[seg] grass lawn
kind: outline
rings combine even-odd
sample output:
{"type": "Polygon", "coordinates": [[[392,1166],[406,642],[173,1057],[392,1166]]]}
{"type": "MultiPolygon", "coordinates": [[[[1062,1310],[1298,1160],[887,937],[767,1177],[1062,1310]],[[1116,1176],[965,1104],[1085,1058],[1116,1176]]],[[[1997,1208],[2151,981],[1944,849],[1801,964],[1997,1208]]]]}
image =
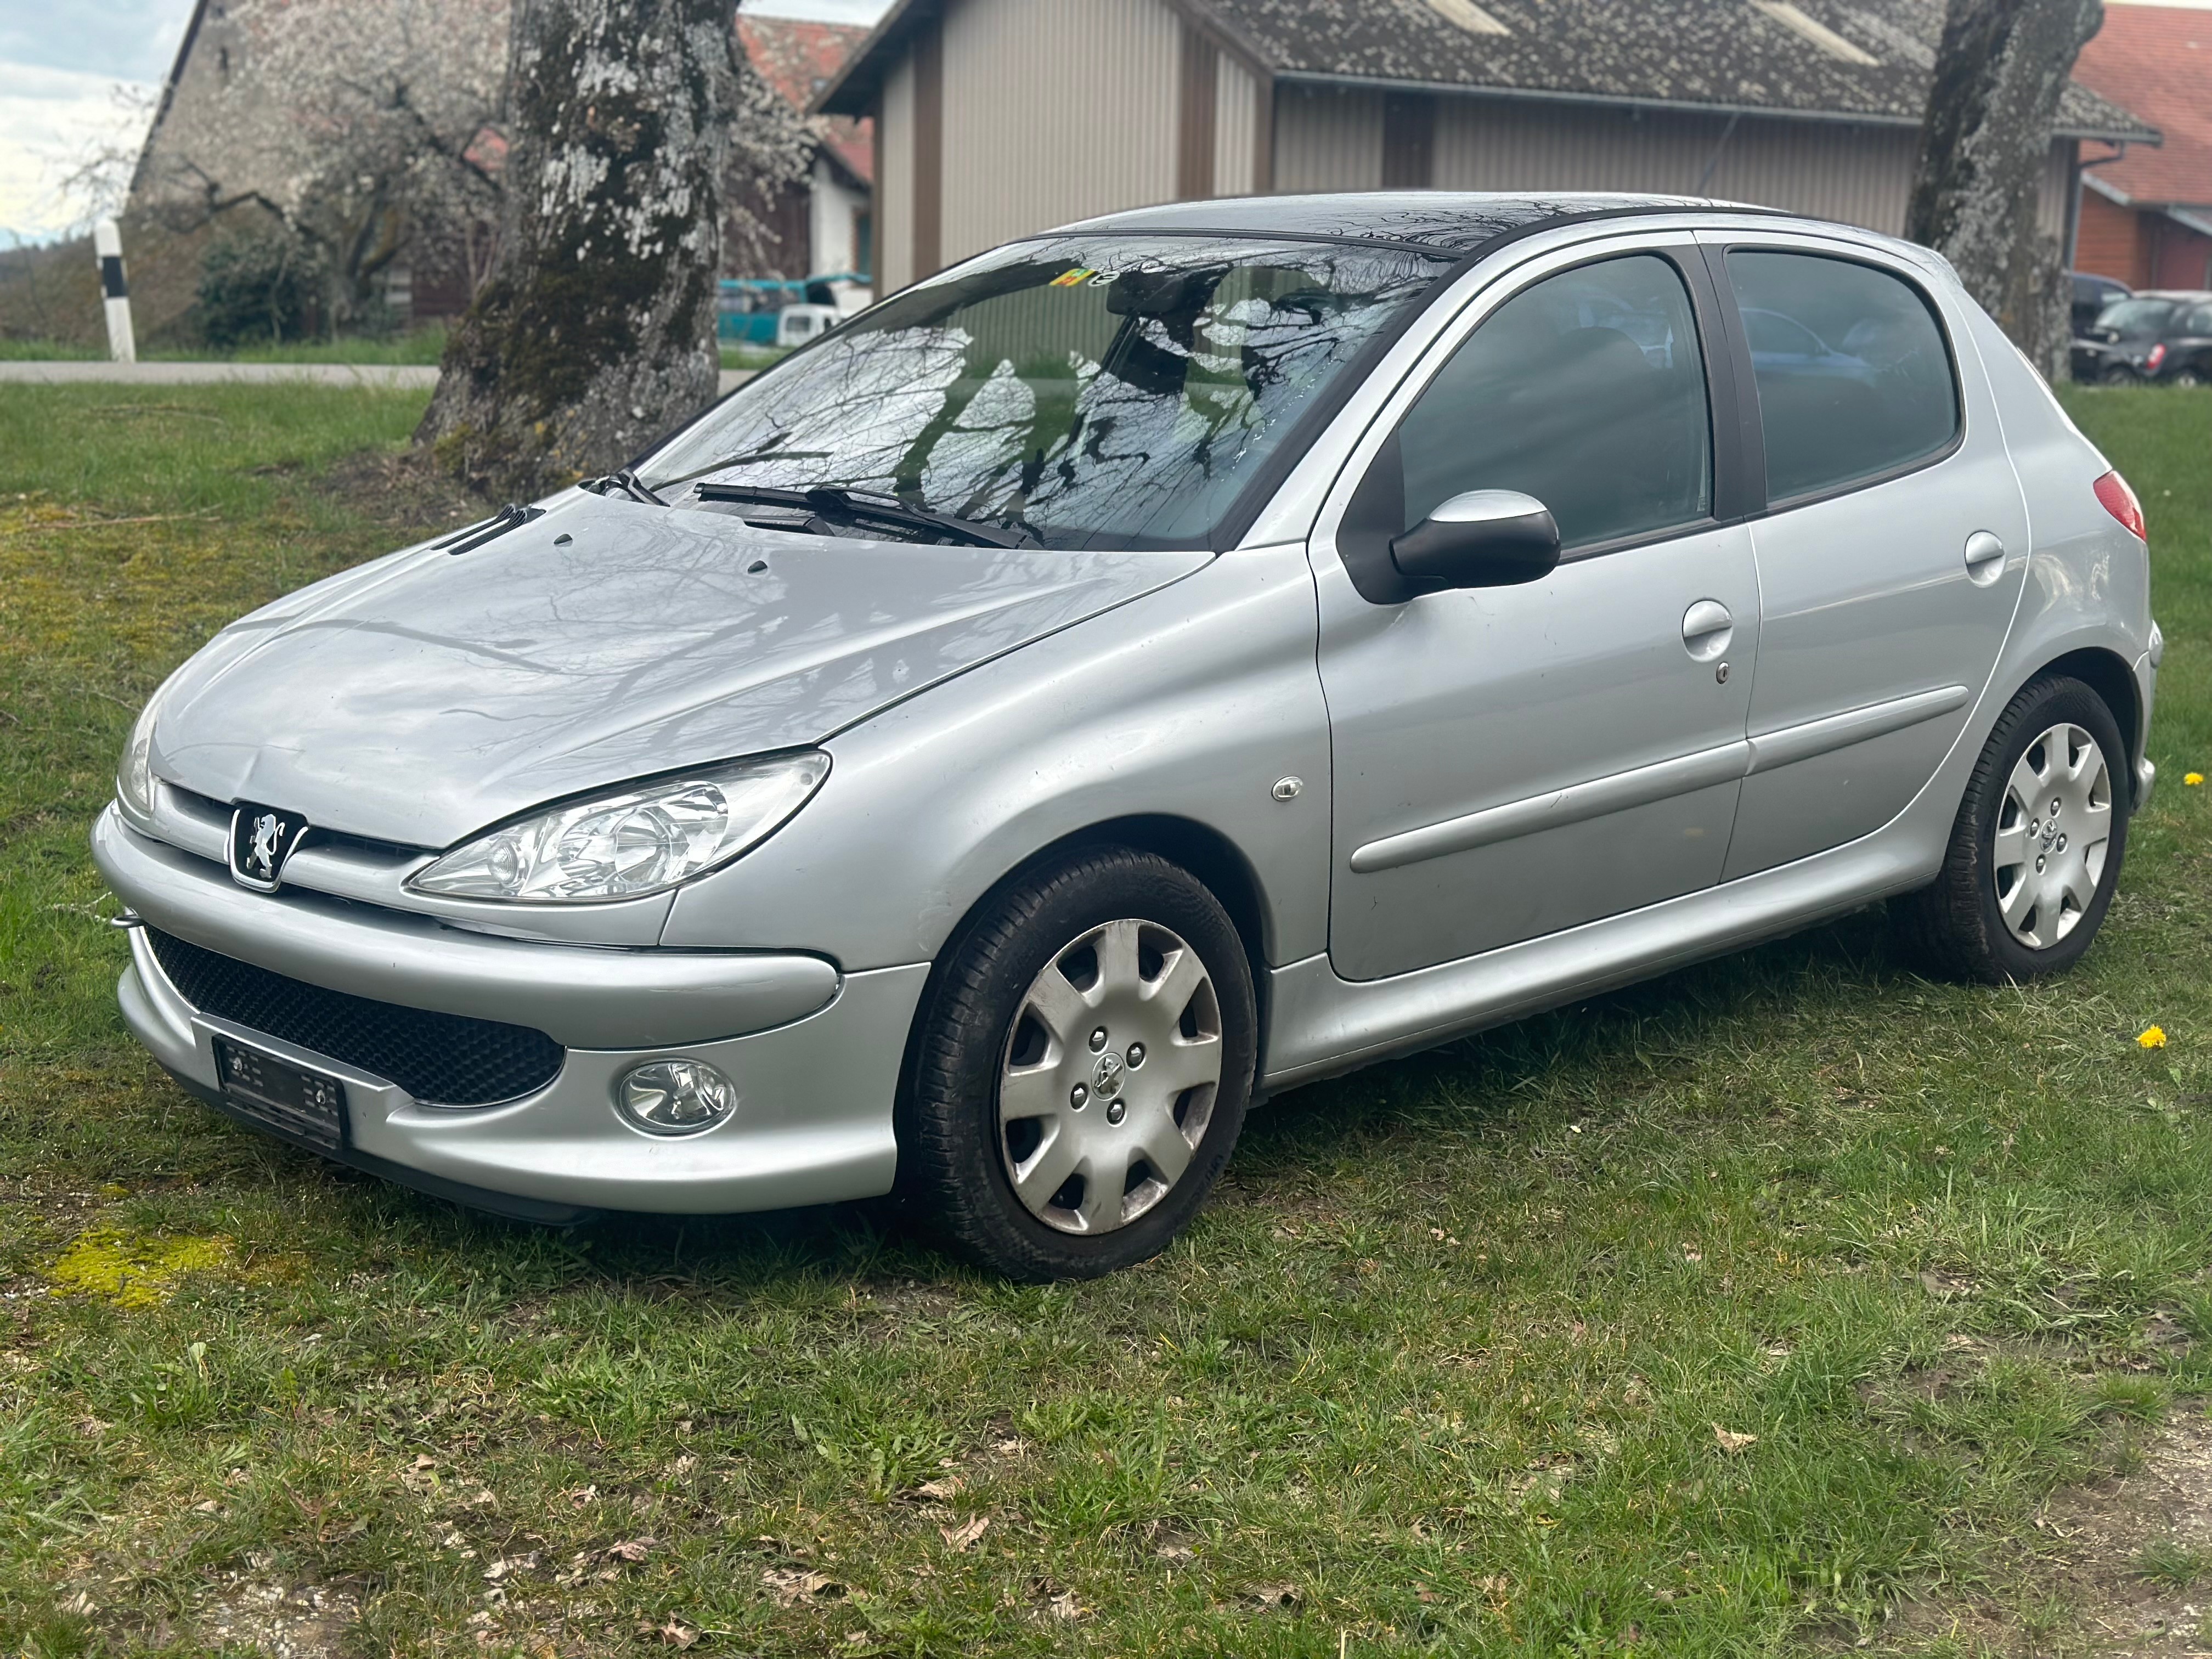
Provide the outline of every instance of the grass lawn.
{"type": "Polygon", "coordinates": [[[570,1655],[691,1645],[708,1654],[1754,1654],[1911,1647],[1899,1605],[1995,1597],[2056,1641],[2077,1613],[2034,1594],[2035,1507],[2055,1488],[2124,1464],[2150,1424],[2212,1388],[2212,789],[2181,787],[2212,752],[2212,392],[2084,391],[2070,401],[2145,498],[2168,650],[2152,747],[2163,777],[2100,944],[2070,979],[2002,992],[1926,982],[1890,948],[1880,912],[1277,1101],[1254,1115],[1220,1197],[1168,1257],[1107,1283],[1014,1289],[956,1267],[863,1207],[757,1218],[611,1221],[565,1237],[474,1218],[252,1137],[181,1095],[127,1039],[112,1005],[123,952],[83,844],[133,711],[164,672],[232,615],[405,536],[359,454],[403,441],[421,397],[295,387],[11,387],[0,396],[0,1650],[37,1656],[129,1651],[570,1655]]]}
{"type": "MultiPolygon", "coordinates": [[[[383,338],[354,337],[276,343],[247,344],[228,350],[179,349],[141,350],[141,362],[225,362],[266,363],[319,363],[436,366],[441,360],[447,336],[443,325],[433,325],[383,338]]],[[[105,360],[106,349],[68,342],[0,340],[0,361],[105,360]]]]}

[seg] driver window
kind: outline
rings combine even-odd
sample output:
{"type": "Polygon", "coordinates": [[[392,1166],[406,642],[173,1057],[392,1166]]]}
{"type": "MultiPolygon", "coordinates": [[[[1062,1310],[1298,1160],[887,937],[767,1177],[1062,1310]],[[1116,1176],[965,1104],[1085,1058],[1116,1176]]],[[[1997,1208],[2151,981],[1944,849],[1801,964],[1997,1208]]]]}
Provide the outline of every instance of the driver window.
{"type": "Polygon", "coordinates": [[[1674,265],[1656,255],[1631,255],[1577,268],[1545,279],[1510,300],[1480,325],[1430,384],[1399,430],[1397,449],[1404,475],[1404,529],[1411,529],[1449,496],[1475,489],[1515,489],[1539,499],[1552,511],[1567,550],[1698,522],[1711,514],[1711,443],[1706,384],[1688,293],[1674,265]]]}

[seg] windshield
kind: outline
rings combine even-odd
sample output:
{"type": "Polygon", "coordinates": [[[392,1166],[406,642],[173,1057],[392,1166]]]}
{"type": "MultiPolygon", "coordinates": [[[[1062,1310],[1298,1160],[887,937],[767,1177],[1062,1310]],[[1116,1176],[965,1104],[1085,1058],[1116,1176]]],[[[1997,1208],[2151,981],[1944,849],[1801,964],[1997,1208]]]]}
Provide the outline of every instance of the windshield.
{"type": "Polygon", "coordinates": [[[640,469],[646,483],[675,503],[691,481],[793,489],[833,487],[895,495],[910,505],[1028,535],[1050,548],[1201,546],[1270,454],[1363,347],[1424,297],[1449,264],[1442,258],[1391,249],[1198,237],[1069,237],[1004,247],[885,302],[762,375],[653,454],[640,469]]]}
{"type": "Polygon", "coordinates": [[[2171,301],[2130,298],[2108,306],[2098,317],[2095,326],[2100,330],[2111,331],[2122,340],[2154,339],[2164,330],[2177,306],[2171,301]]]}

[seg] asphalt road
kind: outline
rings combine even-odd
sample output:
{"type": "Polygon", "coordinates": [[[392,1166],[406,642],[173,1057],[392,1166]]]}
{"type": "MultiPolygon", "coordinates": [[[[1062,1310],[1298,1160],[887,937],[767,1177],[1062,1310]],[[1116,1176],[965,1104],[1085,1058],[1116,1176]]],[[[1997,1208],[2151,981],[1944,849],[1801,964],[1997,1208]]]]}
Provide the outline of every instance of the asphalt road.
{"type": "MultiPolygon", "coordinates": [[[[432,387],[439,372],[434,366],[254,363],[207,362],[143,362],[131,364],[81,360],[77,361],[0,361],[0,383],[67,384],[100,382],[153,386],[188,384],[300,382],[334,386],[383,388],[432,387]]],[[[720,372],[720,392],[725,394],[750,378],[752,371],[725,369],[720,372]]]]}

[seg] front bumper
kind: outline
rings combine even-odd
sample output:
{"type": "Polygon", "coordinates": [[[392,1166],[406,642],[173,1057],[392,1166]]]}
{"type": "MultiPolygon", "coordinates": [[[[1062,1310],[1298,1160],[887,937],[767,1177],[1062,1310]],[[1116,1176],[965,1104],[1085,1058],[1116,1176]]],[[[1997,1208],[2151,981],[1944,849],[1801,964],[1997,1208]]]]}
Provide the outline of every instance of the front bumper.
{"type": "Polygon", "coordinates": [[[890,1190],[896,1161],[891,1108],[910,1023],[928,971],[926,963],[839,976],[817,958],[712,952],[617,951],[494,939],[307,898],[276,906],[211,872],[236,898],[227,908],[193,860],[127,830],[109,813],[94,834],[95,854],[118,896],[148,922],[216,951],[353,994],[536,1026],[567,1045],[561,1071],[542,1090],[494,1106],[456,1108],[424,1104],[386,1078],[194,1008],[164,973],[143,929],[131,931],[132,961],[118,989],[125,1023],[165,1067],[193,1092],[222,1103],[212,1042],[220,1035],[340,1079],[346,1085],[349,1145],[341,1159],[450,1197],[539,1220],[570,1219],[580,1209],[707,1214],[781,1208],[873,1196],[890,1190]],[[632,1066],[651,1058],[704,1060],[732,1078],[741,1103],[730,1120],[694,1137],[658,1138],[632,1128],[614,1109],[614,1084],[632,1066]],[[831,975],[828,996],[799,994],[819,968],[831,975]],[[724,972],[719,1012],[702,967],[724,972]],[[533,973],[544,995],[534,1007],[528,994],[533,973]],[[465,972],[474,963],[492,964],[478,981],[465,972]],[[566,988],[590,985],[589,1006],[566,988]]]}

